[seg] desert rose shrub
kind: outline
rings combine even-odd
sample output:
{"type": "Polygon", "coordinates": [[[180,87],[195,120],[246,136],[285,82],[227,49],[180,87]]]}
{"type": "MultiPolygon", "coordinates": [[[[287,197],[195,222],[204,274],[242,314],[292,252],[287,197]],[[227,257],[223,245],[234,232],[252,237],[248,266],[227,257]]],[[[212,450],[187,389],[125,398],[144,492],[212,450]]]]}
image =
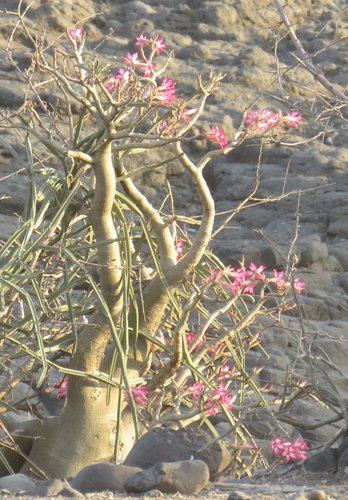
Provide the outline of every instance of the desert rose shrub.
{"type": "MultiPolygon", "coordinates": [[[[211,131],[200,131],[199,119],[211,94],[220,88],[224,74],[197,75],[197,90],[191,97],[177,94],[175,77],[169,73],[173,55],[160,34],[152,38],[141,32],[135,41],[135,48],[113,66],[101,64],[96,51],[84,48],[88,35],[81,26],[71,28],[53,44],[46,44],[44,36],[35,39],[25,25],[24,16],[18,15],[19,27],[32,45],[28,70],[18,70],[29,86],[22,106],[17,111],[1,110],[1,128],[13,131],[25,147],[26,158],[2,140],[19,165],[27,169],[29,182],[28,197],[18,230],[1,248],[1,287],[2,371],[8,386],[2,393],[4,421],[11,431],[11,422],[4,413],[12,410],[10,393],[23,378],[67,401],[59,417],[27,422],[26,434],[44,438],[35,440],[23,469],[33,468],[52,477],[72,476],[85,466],[101,460],[123,460],[136,440],[145,430],[165,424],[205,423],[216,434],[209,418],[223,411],[235,431],[234,466],[239,474],[250,473],[261,453],[243,426],[244,411],[270,406],[264,391],[254,380],[261,368],[246,373],[245,354],[252,348],[265,354],[260,341],[259,315],[276,315],[295,306],[291,295],[301,293],[306,285],[293,276],[294,266],[289,266],[288,271],[266,270],[264,266],[241,262],[238,268],[225,267],[209,249],[215,220],[214,201],[202,172],[210,160],[226,155],[245,141],[288,127],[298,127],[303,117],[295,110],[247,110],[233,136],[228,138],[218,123],[211,124],[211,131]],[[199,218],[177,214],[170,187],[161,207],[155,207],[141,188],[142,175],[175,162],[183,167],[190,176],[203,210],[199,218]],[[195,163],[186,152],[189,141],[203,139],[217,148],[203,152],[195,163]],[[253,456],[251,466],[239,459],[242,449],[249,449],[253,456]],[[51,370],[62,372],[61,381],[53,385],[48,381],[51,370]],[[161,162],[151,162],[151,151],[160,151],[161,162]],[[45,91],[57,97],[50,105],[43,96],[45,91]]],[[[278,445],[286,459],[305,458],[303,442],[288,448],[278,445]]],[[[4,448],[2,459],[11,471],[4,448]]],[[[16,448],[16,444],[6,441],[7,448],[16,448]]],[[[9,48],[8,62],[15,64],[9,48]]],[[[292,395],[302,388],[295,384],[292,395]]]]}

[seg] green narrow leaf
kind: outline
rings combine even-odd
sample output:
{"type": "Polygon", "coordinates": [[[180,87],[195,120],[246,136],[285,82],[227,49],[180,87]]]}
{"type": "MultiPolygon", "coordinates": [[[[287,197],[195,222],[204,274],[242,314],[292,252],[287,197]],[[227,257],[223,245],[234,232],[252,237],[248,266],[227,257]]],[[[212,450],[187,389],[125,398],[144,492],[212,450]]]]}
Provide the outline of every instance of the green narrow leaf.
{"type": "Polygon", "coordinates": [[[41,336],[40,330],[39,321],[35,307],[29,294],[24,290],[20,287],[10,281],[0,277],[0,282],[5,285],[17,292],[27,303],[30,310],[31,316],[33,320],[34,329],[36,336],[40,353],[43,369],[38,382],[37,387],[41,386],[45,378],[48,369],[46,356],[44,348],[43,340],[41,336]]]}

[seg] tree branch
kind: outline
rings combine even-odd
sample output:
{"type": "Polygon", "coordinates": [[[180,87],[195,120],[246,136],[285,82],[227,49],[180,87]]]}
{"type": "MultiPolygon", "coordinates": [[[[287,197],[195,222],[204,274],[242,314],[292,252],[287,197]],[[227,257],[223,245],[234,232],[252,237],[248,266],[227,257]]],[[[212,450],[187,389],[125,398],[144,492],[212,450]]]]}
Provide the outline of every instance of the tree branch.
{"type": "Polygon", "coordinates": [[[320,82],[328,91],[336,97],[341,100],[348,101],[348,97],[327,80],[322,71],[311,62],[311,57],[304,49],[299,39],[298,39],[295,31],[291,25],[284,8],[280,2],[280,0],[274,0],[277,9],[281,17],[283,23],[286,28],[297,51],[299,55],[300,60],[305,68],[312,73],[316,80],[320,82]]]}

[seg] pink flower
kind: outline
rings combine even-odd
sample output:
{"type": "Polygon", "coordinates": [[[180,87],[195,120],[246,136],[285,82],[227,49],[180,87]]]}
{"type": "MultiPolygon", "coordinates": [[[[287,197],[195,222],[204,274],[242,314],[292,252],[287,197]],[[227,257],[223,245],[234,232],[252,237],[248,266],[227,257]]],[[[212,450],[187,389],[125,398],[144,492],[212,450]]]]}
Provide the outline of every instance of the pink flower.
{"type": "Polygon", "coordinates": [[[295,460],[297,455],[296,451],[292,445],[291,443],[283,443],[283,447],[284,447],[280,454],[282,458],[284,458],[286,463],[287,463],[291,460],[295,460]]]}
{"type": "MultiPolygon", "coordinates": [[[[133,396],[135,403],[140,405],[145,406],[147,402],[148,391],[146,390],[145,386],[143,386],[138,388],[134,387],[131,388],[131,392],[133,396]]],[[[129,397],[128,393],[125,393],[124,398],[124,402],[129,402],[129,397]]]]}
{"type": "MultiPolygon", "coordinates": [[[[58,255],[57,257],[57,253],[53,253],[55,254],[51,254],[53,255],[51,256],[53,259],[57,259],[58,255]]],[[[52,246],[56,247],[57,245],[54,243],[52,246]]]]}
{"type": "Polygon", "coordinates": [[[179,112],[179,120],[183,120],[184,122],[188,122],[191,120],[191,116],[190,115],[194,114],[197,110],[199,108],[194,108],[189,110],[187,109],[181,109],[179,112]]]}
{"type": "Polygon", "coordinates": [[[230,373],[231,367],[228,365],[224,365],[221,369],[219,375],[219,377],[220,379],[229,378],[231,377],[231,371],[230,373]]]}
{"type": "Polygon", "coordinates": [[[293,445],[296,455],[296,459],[306,460],[308,458],[306,454],[307,452],[304,450],[308,450],[307,442],[301,442],[299,438],[293,444],[293,445]]]}
{"type": "Polygon", "coordinates": [[[194,400],[197,400],[204,388],[204,387],[203,383],[199,382],[195,382],[193,385],[188,387],[186,391],[191,392],[192,396],[193,396],[194,400]]]}
{"type": "Polygon", "coordinates": [[[136,38],[137,42],[136,41],[135,46],[139,46],[143,49],[146,45],[146,44],[150,42],[150,40],[145,36],[143,31],[140,36],[136,38]]]}
{"type": "Polygon", "coordinates": [[[175,95],[176,89],[173,83],[173,80],[171,80],[166,77],[165,77],[157,88],[154,93],[154,99],[156,99],[162,102],[162,104],[167,105],[172,105],[172,100],[176,100],[177,96],[175,95]]]}
{"type": "Polygon", "coordinates": [[[184,243],[184,241],[183,240],[179,240],[175,245],[176,257],[178,260],[180,256],[183,255],[184,251],[183,247],[184,243]]]}
{"type": "Polygon", "coordinates": [[[284,275],[284,271],[279,272],[279,274],[274,268],[273,273],[274,278],[268,280],[268,282],[274,282],[276,285],[278,289],[282,289],[286,283],[286,281],[283,277],[284,275]]]}
{"type": "Polygon", "coordinates": [[[117,76],[116,75],[112,75],[104,84],[104,86],[109,93],[111,94],[117,87],[119,83],[119,80],[117,76]]]}
{"type": "Polygon", "coordinates": [[[225,347],[225,343],[223,341],[223,343],[210,347],[207,352],[213,353],[212,354],[212,355],[225,347]]]}
{"type": "MultiPolygon", "coordinates": [[[[196,334],[190,332],[186,334],[186,341],[188,347],[194,340],[196,336],[196,334]]],[[[205,339],[201,339],[201,341],[197,344],[198,345],[194,348],[197,349],[203,344],[204,340],[205,339]]]]}
{"type": "Polygon", "coordinates": [[[236,270],[230,266],[229,266],[225,269],[224,274],[226,274],[226,275],[237,279],[240,280],[244,278],[249,278],[253,275],[253,271],[247,270],[246,270],[244,266],[241,267],[236,270]]]}
{"type": "Polygon", "coordinates": [[[204,407],[208,408],[206,414],[216,415],[218,406],[221,404],[229,411],[233,407],[231,403],[232,398],[229,394],[229,392],[225,389],[225,385],[222,381],[218,389],[208,391],[209,398],[204,407]]]}
{"type": "Polygon", "coordinates": [[[293,283],[294,287],[299,295],[305,288],[305,283],[300,281],[298,278],[295,278],[293,283]]]}
{"type": "Polygon", "coordinates": [[[282,443],[282,438],[276,438],[271,441],[271,450],[273,454],[277,457],[278,457],[280,453],[284,450],[284,446],[282,443]]]}
{"type": "Polygon", "coordinates": [[[287,114],[283,119],[284,122],[288,125],[293,127],[298,128],[299,124],[303,119],[301,115],[296,111],[291,111],[293,112],[287,113],[287,114]]]}
{"type": "Polygon", "coordinates": [[[55,390],[57,393],[57,398],[60,398],[67,397],[68,385],[68,380],[66,377],[62,382],[54,383],[55,390]]]}
{"type": "Polygon", "coordinates": [[[206,138],[211,141],[219,144],[222,150],[229,143],[226,139],[226,134],[221,130],[220,126],[212,126],[211,132],[205,133],[206,138]]]}
{"type": "Polygon", "coordinates": [[[155,65],[148,59],[147,58],[146,63],[142,63],[138,64],[144,71],[144,77],[151,77],[155,65]]]}
{"type": "Polygon", "coordinates": [[[69,30],[69,34],[71,38],[76,42],[74,43],[81,44],[82,42],[84,37],[83,30],[80,26],[79,28],[75,29],[77,30],[71,29],[69,30]]]}
{"type": "Polygon", "coordinates": [[[246,125],[250,126],[254,126],[257,122],[259,111],[257,110],[250,112],[246,115],[245,124],[246,125]]]}
{"type": "Polygon", "coordinates": [[[159,56],[162,50],[167,48],[164,42],[163,43],[163,38],[159,39],[158,38],[159,35],[157,35],[155,39],[151,40],[151,49],[156,51],[156,54],[159,56]]]}
{"type": "Polygon", "coordinates": [[[254,279],[260,280],[264,280],[265,278],[265,274],[264,276],[263,272],[266,268],[265,266],[261,266],[257,267],[255,264],[251,263],[250,262],[249,268],[254,274],[254,279]]]}
{"type": "Polygon", "coordinates": [[[124,63],[126,65],[133,69],[134,69],[135,66],[141,64],[141,63],[138,59],[138,54],[137,52],[132,54],[128,53],[127,53],[126,57],[123,57],[124,63]]]}
{"type": "Polygon", "coordinates": [[[125,70],[121,68],[119,69],[118,70],[118,74],[116,77],[119,81],[122,84],[128,81],[129,81],[130,77],[130,72],[125,70]]]}

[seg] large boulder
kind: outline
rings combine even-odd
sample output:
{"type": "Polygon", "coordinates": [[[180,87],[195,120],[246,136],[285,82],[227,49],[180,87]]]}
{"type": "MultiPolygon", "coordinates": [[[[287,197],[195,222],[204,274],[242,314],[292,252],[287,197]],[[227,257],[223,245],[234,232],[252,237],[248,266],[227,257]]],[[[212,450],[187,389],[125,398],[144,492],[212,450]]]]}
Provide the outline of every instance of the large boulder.
{"type": "Polygon", "coordinates": [[[137,442],[125,460],[124,465],[148,469],[161,462],[178,462],[188,460],[202,460],[208,467],[210,475],[210,480],[213,481],[229,466],[231,459],[230,454],[225,446],[217,442],[212,443],[212,439],[207,433],[200,429],[194,428],[182,428],[178,430],[160,428],[156,428],[141,437],[137,442]],[[199,450],[205,446],[205,450],[199,450]]]}

